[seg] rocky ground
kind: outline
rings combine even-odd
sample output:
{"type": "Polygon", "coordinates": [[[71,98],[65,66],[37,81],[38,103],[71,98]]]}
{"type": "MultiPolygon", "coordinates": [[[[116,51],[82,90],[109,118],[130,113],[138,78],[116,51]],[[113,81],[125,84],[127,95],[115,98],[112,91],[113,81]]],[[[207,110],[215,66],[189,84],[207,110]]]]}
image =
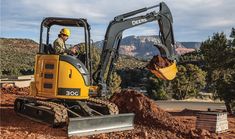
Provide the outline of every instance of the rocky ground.
{"type": "MultiPolygon", "coordinates": [[[[157,106],[155,102],[149,99],[143,95],[131,90],[125,90],[120,93],[115,94],[110,100],[119,106],[120,112],[133,112],[136,114],[135,119],[135,125],[134,130],[96,135],[93,136],[79,137],[74,136],[70,138],[77,139],[79,138],[88,139],[92,138],[97,139],[107,139],[112,138],[116,139],[123,138],[123,139],[128,138],[171,138],[169,139],[176,138],[222,138],[226,139],[231,138],[235,138],[235,116],[228,116],[229,124],[229,131],[219,134],[211,133],[206,130],[196,130],[195,127],[196,115],[198,111],[186,110],[179,112],[174,111],[168,112],[161,109],[157,106]]],[[[0,138],[7,139],[11,139],[13,138],[18,139],[22,138],[29,139],[40,138],[38,139],[59,138],[67,138],[66,128],[53,128],[49,125],[39,123],[26,119],[15,114],[13,107],[14,100],[17,96],[28,95],[29,88],[11,88],[2,88],[0,93],[1,97],[1,103],[0,107],[1,113],[0,128],[1,134],[0,138]]]]}

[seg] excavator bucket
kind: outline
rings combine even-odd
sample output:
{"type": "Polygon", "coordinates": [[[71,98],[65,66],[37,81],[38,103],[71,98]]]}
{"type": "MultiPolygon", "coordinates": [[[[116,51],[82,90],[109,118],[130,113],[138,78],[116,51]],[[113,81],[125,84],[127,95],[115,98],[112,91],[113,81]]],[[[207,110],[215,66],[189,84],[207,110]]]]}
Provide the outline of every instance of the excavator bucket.
{"type": "Polygon", "coordinates": [[[68,127],[68,136],[74,136],[72,135],[79,136],[84,136],[102,133],[113,132],[117,131],[130,130],[134,128],[133,122],[134,118],[134,114],[132,113],[128,113],[126,114],[108,115],[98,116],[92,117],[74,118],[70,118],[70,121],[68,127]]]}
{"type": "Polygon", "coordinates": [[[178,72],[176,65],[176,62],[160,56],[154,56],[147,66],[146,66],[153,74],[159,78],[166,80],[172,80],[176,77],[176,73],[178,72]]]}

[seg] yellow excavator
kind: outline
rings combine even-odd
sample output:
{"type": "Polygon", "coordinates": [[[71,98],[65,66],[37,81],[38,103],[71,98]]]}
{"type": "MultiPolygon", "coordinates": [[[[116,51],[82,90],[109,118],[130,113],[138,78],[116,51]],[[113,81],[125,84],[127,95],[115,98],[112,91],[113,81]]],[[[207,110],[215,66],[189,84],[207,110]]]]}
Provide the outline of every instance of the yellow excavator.
{"type": "Polygon", "coordinates": [[[119,114],[118,108],[115,104],[108,101],[107,97],[110,93],[109,88],[110,76],[115,67],[115,63],[119,55],[119,49],[123,31],[130,28],[150,22],[156,21],[159,25],[161,39],[162,43],[157,45],[162,57],[167,59],[172,63],[168,66],[163,68],[156,67],[154,71],[157,77],[168,80],[174,79],[177,71],[175,60],[175,56],[174,39],[172,25],[173,20],[170,10],[164,2],[161,2],[160,4],[145,8],[140,9],[117,16],[111,21],[106,31],[99,64],[97,70],[93,72],[91,50],[90,27],[86,19],[80,18],[66,18],[48,17],[43,20],[41,24],[39,51],[36,56],[35,63],[35,71],[34,75],[35,81],[30,84],[30,97],[19,97],[15,100],[14,107],[16,113],[20,115],[40,122],[52,124],[55,127],[68,126],[68,136],[76,135],[80,136],[89,135],[100,133],[127,130],[133,129],[133,125],[134,113],[129,113],[119,114]],[[54,54],[53,48],[50,44],[50,30],[53,25],[83,28],[84,32],[84,41],[85,51],[83,60],[82,60],[75,56],[54,54]],[[159,7],[158,11],[154,10],[150,12],[146,11],[159,7]],[[145,14],[139,16],[139,14],[145,12],[145,14]]]}

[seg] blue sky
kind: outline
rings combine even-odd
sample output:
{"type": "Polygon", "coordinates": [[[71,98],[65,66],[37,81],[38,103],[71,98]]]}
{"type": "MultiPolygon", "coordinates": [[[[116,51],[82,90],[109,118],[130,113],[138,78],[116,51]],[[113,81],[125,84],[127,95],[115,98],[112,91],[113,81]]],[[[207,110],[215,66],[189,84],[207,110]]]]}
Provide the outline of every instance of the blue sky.
{"type": "MultiPolygon", "coordinates": [[[[27,38],[32,39],[38,42],[39,38],[39,33],[40,23],[43,18],[51,16],[60,17],[83,18],[87,18],[91,26],[91,36],[94,41],[102,40],[109,22],[117,15],[144,7],[148,7],[159,3],[161,1],[151,0],[115,0],[117,1],[109,0],[1,0],[1,37],[14,38],[27,38]]],[[[173,15],[174,21],[173,25],[174,29],[174,33],[176,41],[203,41],[216,32],[225,32],[228,36],[232,27],[235,27],[235,0],[165,0],[164,2],[168,5],[173,15]]],[[[124,36],[133,35],[151,35],[158,34],[158,28],[156,27],[156,23],[153,23],[131,29],[124,32],[124,36]]],[[[55,37],[58,32],[53,32],[55,37]]],[[[82,39],[79,36],[78,39],[82,39]]]]}

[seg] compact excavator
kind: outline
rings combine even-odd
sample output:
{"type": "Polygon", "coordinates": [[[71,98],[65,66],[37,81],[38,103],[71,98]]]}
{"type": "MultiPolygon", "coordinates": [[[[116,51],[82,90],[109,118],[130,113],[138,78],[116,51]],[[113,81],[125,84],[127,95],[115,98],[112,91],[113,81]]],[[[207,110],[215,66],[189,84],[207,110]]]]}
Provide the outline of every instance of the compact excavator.
{"type": "Polygon", "coordinates": [[[169,80],[173,79],[177,71],[175,59],[174,38],[172,26],[173,20],[171,13],[167,5],[163,1],[160,4],[140,9],[117,16],[109,23],[105,36],[99,63],[97,70],[93,72],[91,53],[91,49],[90,26],[85,18],[70,18],[50,17],[44,18],[41,24],[39,51],[35,57],[35,65],[34,80],[30,85],[30,95],[26,97],[19,97],[15,100],[14,107],[15,112],[19,115],[39,122],[48,123],[55,127],[68,126],[68,136],[76,135],[81,136],[107,132],[127,130],[133,129],[133,125],[134,113],[124,113],[120,114],[118,108],[115,104],[108,101],[107,97],[110,93],[108,84],[110,81],[110,76],[115,67],[115,62],[118,60],[120,43],[122,38],[123,31],[133,27],[142,25],[149,22],[158,21],[160,35],[162,43],[157,45],[156,49],[159,49],[161,56],[173,61],[171,65],[164,68],[156,69],[160,76],[159,77],[169,80]],[[84,60],[81,60],[75,56],[54,54],[52,46],[50,44],[50,30],[53,25],[83,28],[85,41],[84,43],[85,49],[84,60]],[[159,8],[159,11],[153,10],[149,12],[149,10],[159,8]]]}

